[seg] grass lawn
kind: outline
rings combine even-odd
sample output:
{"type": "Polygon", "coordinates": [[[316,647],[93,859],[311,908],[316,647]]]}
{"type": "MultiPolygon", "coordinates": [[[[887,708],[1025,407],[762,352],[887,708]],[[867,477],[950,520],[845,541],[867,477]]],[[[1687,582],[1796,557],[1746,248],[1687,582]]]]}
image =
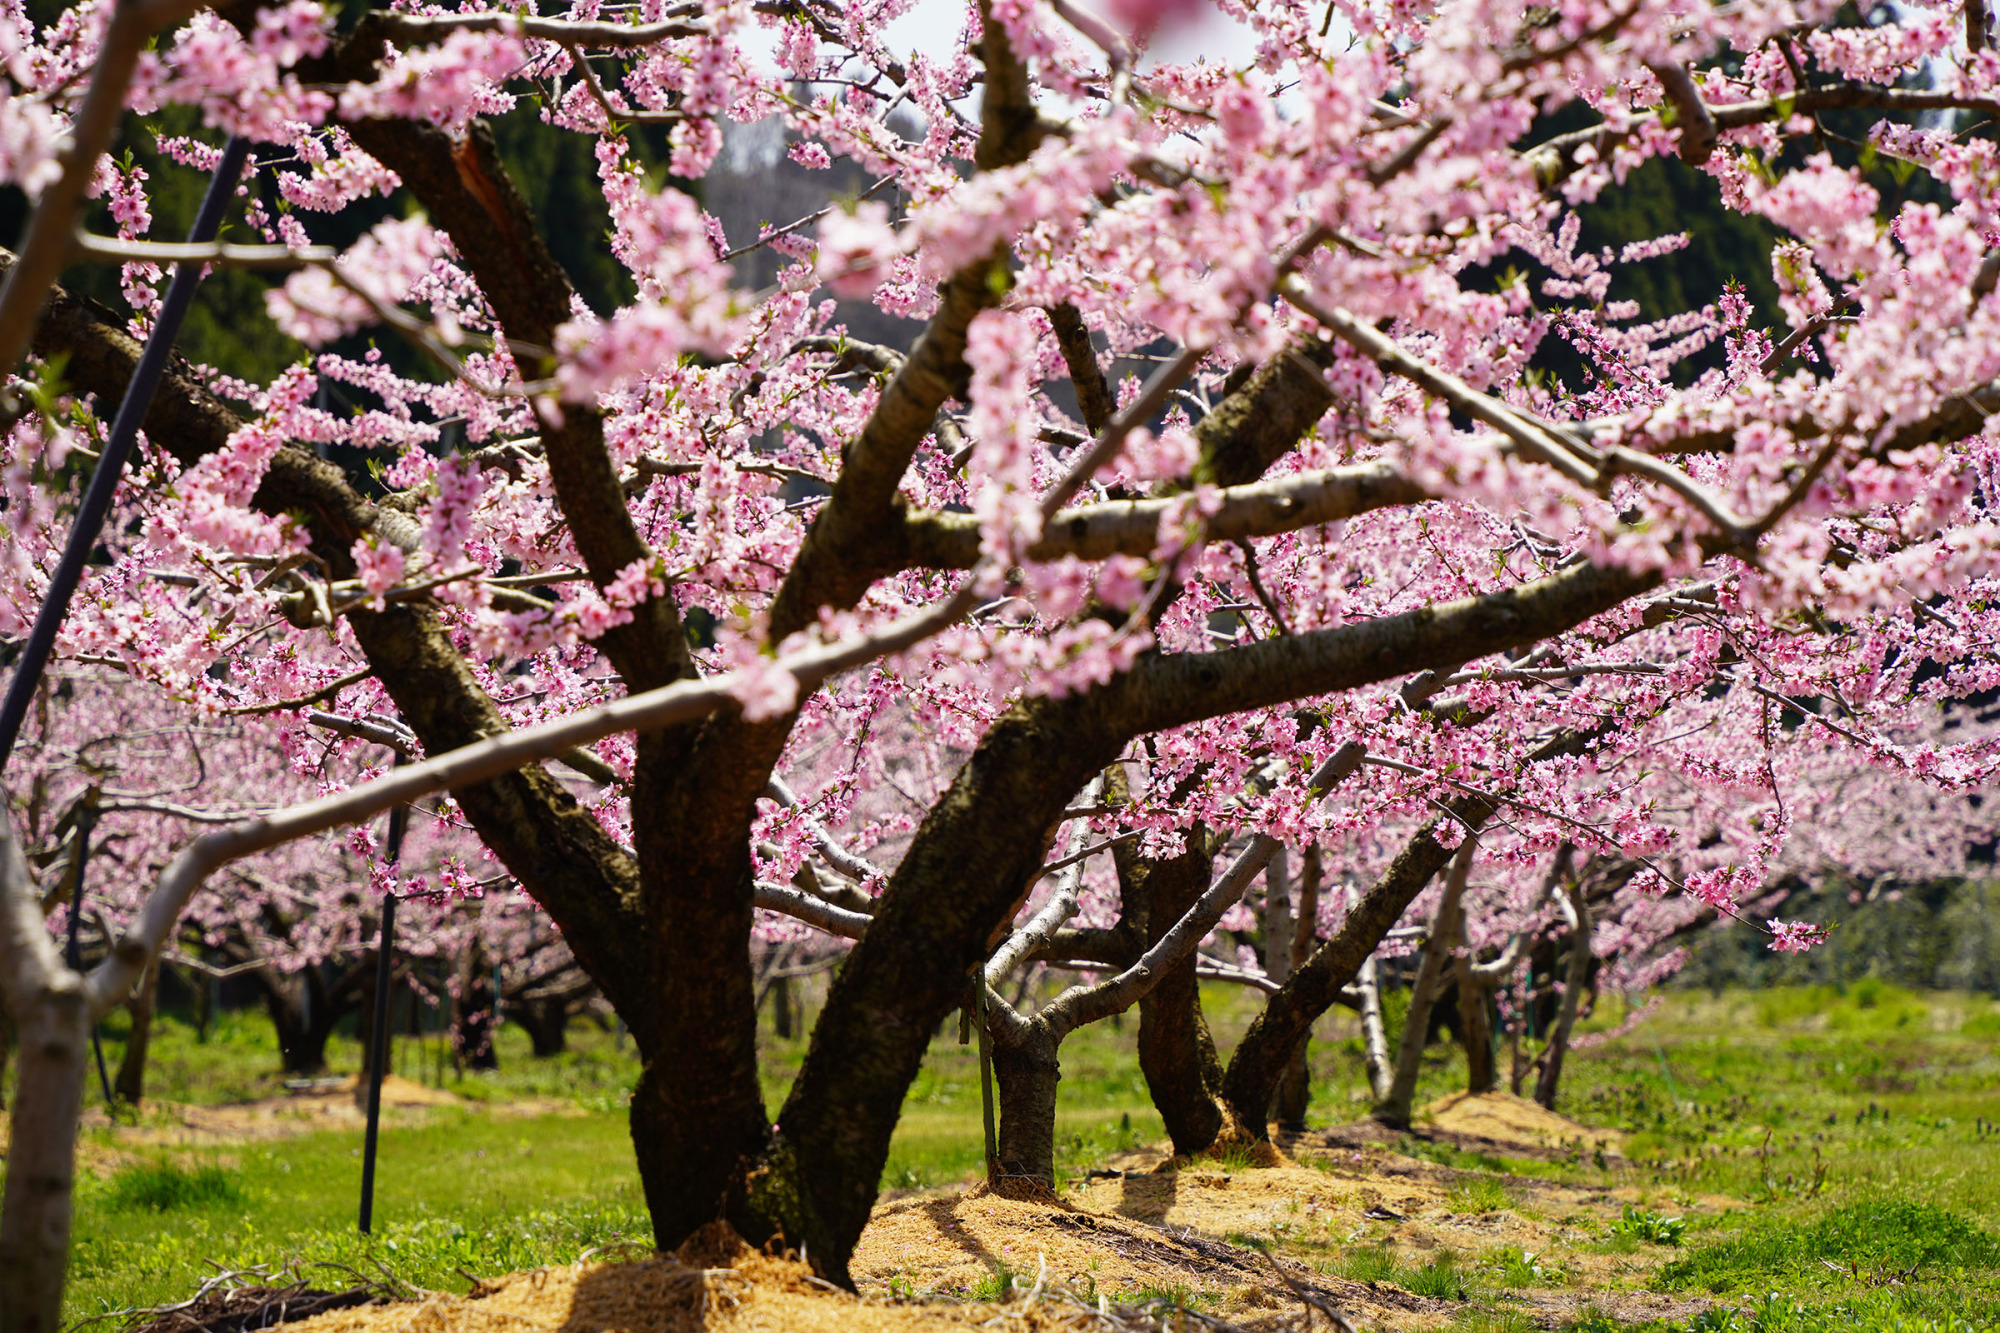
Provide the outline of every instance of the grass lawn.
{"type": "MultiPolygon", "coordinates": [[[[1573,1254],[1480,1253],[1412,1260],[1380,1245],[1323,1241],[1299,1254],[1324,1269],[1455,1303],[1450,1326],[1496,1330],[1539,1327],[1510,1305],[1512,1288],[1645,1284],[1717,1304],[1694,1321],[1652,1326],[1662,1333],[1809,1333],[1837,1329],[1951,1333],[2000,1328],[2000,1130],[2000,1007],[1980,996],[1914,995],[1866,982],[1845,992],[1674,993],[1631,1032],[1573,1054],[1560,1110],[1626,1134],[1630,1164],[1500,1162],[1411,1141],[1410,1154],[1481,1172],[1453,1190],[1455,1209],[1531,1211],[1527,1176],[1624,1191],[1635,1200],[1608,1226],[1576,1219],[1573,1254]],[[1605,1276],[1635,1253],[1650,1259],[1625,1276],[1605,1276]]],[[[353,1128],[190,1145],[168,1103],[219,1104],[282,1094],[269,1027],[255,1011],[223,1016],[204,1040],[170,1019],[158,1034],[148,1090],[163,1104],[128,1123],[87,1129],[69,1304],[71,1319],[183,1299],[218,1268],[327,1264],[432,1289],[650,1239],[622,1109],[637,1062],[610,1034],[579,1025],[565,1056],[534,1061],[517,1031],[502,1034],[500,1072],[441,1079],[468,1104],[407,1112],[384,1132],[373,1238],[356,1235],[360,1134],[353,1128]]],[[[1164,1137],[1136,1068],[1130,1020],[1080,1031],[1064,1046],[1058,1165],[1072,1179],[1107,1156],[1164,1137]]],[[[974,1050],[957,1046],[955,1026],[940,1037],[911,1093],[883,1180],[887,1191],[968,1181],[981,1164],[981,1101],[974,1050]]],[[[1364,1113],[1351,1021],[1329,1018],[1313,1047],[1316,1125],[1352,1121],[1364,1113]]],[[[1209,993],[1211,1022],[1226,1049],[1255,1010],[1245,992],[1220,987],[1209,993]]],[[[806,1043],[767,1040],[766,1089],[775,1108],[806,1043]]],[[[1420,1102],[1456,1089],[1463,1063],[1440,1048],[1425,1070],[1420,1102]]],[[[404,1040],[399,1073],[438,1083],[437,1044],[404,1040]]],[[[1569,1326],[1592,1333],[1623,1326],[1584,1307],[1569,1326]]],[[[335,1073],[357,1067],[356,1045],[337,1037],[331,1052],[335,1073]]],[[[1624,1017],[1608,1003],[1590,1025],[1604,1031],[1624,1017]]],[[[317,1271],[321,1285],[352,1284],[339,1267],[317,1271]]],[[[116,1061],[122,1036],[108,1026],[106,1057],[116,1061]]]]}

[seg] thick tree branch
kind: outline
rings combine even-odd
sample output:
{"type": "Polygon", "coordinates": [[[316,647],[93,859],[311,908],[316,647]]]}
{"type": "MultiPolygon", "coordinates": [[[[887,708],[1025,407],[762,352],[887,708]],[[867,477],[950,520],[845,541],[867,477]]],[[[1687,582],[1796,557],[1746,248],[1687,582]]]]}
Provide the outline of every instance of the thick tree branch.
{"type": "MultiPolygon", "coordinates": [[[[339,793],[251,819],[199,837],[170,862],[133,923],[87,980],[94,1012],[100,1015],[116,1005],[171,933],[190,897],[216,868],[260,851],[361,820],[434,792],[474,786],[530,763],[620,732],[657,730],[735,706],[736,672],[697,682],[681,682],[499,736],[391,771],[384,776],[339,793]]],[[[810,649],[779,659],[776,666],[791,673],[803,688],[814,688],[833,675],[883,655],[907,649],[957,618],[965,598],[956,598],[944,616],[935,608],[902,620],[880,634],[810,649]]]]}
{"type": "Polygon", "coordinates": [[[1073,304],[1061,303],[1047,308],[1047,313],[1066,364],[1086,428],[1094,435],[1104,430],[1116,413],[1116,403],[1099,365],[1095,348],[1080,312],[1073,304]]]}
{"type": "MultiPolygon", "coordinates": [[[[1277,839],[1261,832],[1168,931],[1152,944],[1138,960],[1116,976],[1086,988],[1070,988],[1052,1002],[1041,1014],[1059,1040],[1073,1030],[1127,1009],[1158,983],[1166,969],[1190,954],[1240,898],[1250,882],[1269,864],[1284,845],[1277,839]]],[[[1365,748],[1349,741],[1322,763],[1308,779],[1309,788],[1317,798],[1351,774],[1359,765],[1365,748]]]]}
{"type": "Polygon", "coordinates": [[[1716,119],[1705,102],[1689,70],[1684,64],[1656,64],[1649,67],[1660,83],[1668,104],[1674,112],[1674,125],[1680,131],[1679,156],[1689,166],[1699,168],[1706,164],[1716,148],[1718,129],[1716,119]]]}
{"type": "Polygon", "coordinates": [[[486,14],[422,16],[383,13],[377,15],[380,35],[403,45],[436,43],[455,31],[510,33],[519,37],[552,41],[565,46],[631,50],[669,40],[708,35],[709,25],[699,21],[665,21],[637,24],[544,18],[530,14],[486,14]]]}
{"type": "MultiPolygon", "coordinates": [[[[1385,464],[1366,464],[1296,475],[1227,488],[1220,493],[1221,507],[1203,525],[1204,536],[1212,542],[1277,535],[1387,507],[1420,503],[1431,497],[1420,487],[1385,464]]],[[[1147,555],[1159,545],[1161,520],[1180,502],[1172,498],[1097,503],[1060,511],[1044,525],[1042,536],[1027,549],[1028,558],[1048,562],[1071,554],[1086,560],[1100,560],[1114,554],[1147,555]]],[[[925,511],[910,515],[906,521],[909,566],[917,568],[970,569],[979,557],[978,521],[969,515],[925,511]]]]}

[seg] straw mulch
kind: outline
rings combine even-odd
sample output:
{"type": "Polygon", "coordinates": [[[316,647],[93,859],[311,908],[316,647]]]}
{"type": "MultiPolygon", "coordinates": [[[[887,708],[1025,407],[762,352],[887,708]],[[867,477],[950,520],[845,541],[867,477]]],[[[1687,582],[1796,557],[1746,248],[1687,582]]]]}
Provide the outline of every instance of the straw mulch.
{"type": "Polygon", "coordinates": [[[1501,1092],[1454,1094],[1431,1103],[1419,1113],[1419,1119],[1435,1129],[1452,1134],[1486,1139],[1500,1144],[1559,1151],[1583,1147],[1617,1155],[1622,1150],[1622,1139],[1613,1131],[1590,1128],[1526,1099],[1501,1092]]]}
{"type": "MultiPolygon", "coordinates": [[[[627,1262],[586,1262],[516,1274],[480,1284],[465,1296],[435,1293],[411,1300],[336,1311],[285,1325],[286,1333],[712,1333],[953,1333],[973,1327],[1009,1333],[1136,1333],[1140,1330],[1230,1330],[1239,1326],[1193,1311],[1085,1302],[1038,1270],[1040,1283],[1022,1283],[1004,1304],[916,1303],[854,1296],[820,1279],[793,1257],[756,1252],[718,1222],[675,1254],[627,1262]]],[[[1292,1318],[1259,1320],[1257,1330],[1307,1329],[1303,1304],[1292,1318]]],[[[1316,1327],[1336,1327],[1322,1314],[1316,1327]]]]}

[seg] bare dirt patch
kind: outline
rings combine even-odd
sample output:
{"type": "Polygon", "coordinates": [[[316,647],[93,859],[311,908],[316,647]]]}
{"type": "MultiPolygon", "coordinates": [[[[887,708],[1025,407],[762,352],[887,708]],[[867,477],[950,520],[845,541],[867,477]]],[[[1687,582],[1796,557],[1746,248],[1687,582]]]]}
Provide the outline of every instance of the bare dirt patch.
{"type": "Polygon", "coordinates": [[[1368,1118],[1327,1131],[1319,1141],[1327,1146],[1348,1148],[1393,1145],[1407,1137],[1445,1145],[1469,1153],[1547,1161],[1601,1154],[1607,1159],[1623,1158],[1623,1139],[1613,1131],[1592,1128],[1548,1110],[1531,1101],[1500,1092],[1478,1094],[1459,1093],[1437,1100],[1418,1111],[1409,1130],[1394,1130],[1368,1118]]]}
{"type": "Polygon", "coordinates": [[[1622,1138],[1613,1131],[1588,1127],[1531,1101],[1502,1092],[1457,1093],[1432,1102],[1419,1113],[1418,1120],[1435,1131],[1463,1136],[1484,1138],[1499,1143],[1572,1152],[1576,1147],[1622,1154],[1622,1138]]]}
{"type": "MultiPolygon", "coordinates": [[[[357,1075],[345,1079],[245,1102],[199,1105],[148,1100],[139,1124],[114,1123],[102,1107],[92,1106],[83,1115],[85,1128],[113,1128],[119,1149],[150,1147],[214,1147],[275,1140],[329,1130],[360,1128],[365,1122],[365,1087],[357,1075]]],[[[524,1117],[575,1112],[573,1104],[549,1099],[529,1099],[493,1104],[480,1103],[391,1074],[382,1083],[382,1105],[386,1116],[399,1125],[419,1122],[434,1110],[455,1108],[478,1109],[489,1115],[524,1117]]]]}

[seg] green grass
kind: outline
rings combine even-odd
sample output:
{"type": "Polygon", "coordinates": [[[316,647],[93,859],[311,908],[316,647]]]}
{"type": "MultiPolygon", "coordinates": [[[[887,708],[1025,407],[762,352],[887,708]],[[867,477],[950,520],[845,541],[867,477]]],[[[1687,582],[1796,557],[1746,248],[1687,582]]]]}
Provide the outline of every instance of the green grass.
{"type": "Polygon", "coordinates": [[[1906,1281],[1914,1277],[1940,1277],[1962,1281],[1967,1270],[2000,1267],[2000,1241],[1959,1214],[1930,1205],[1898,1201],[1850,1205],[1804,1225],[1788,1219],[1774,1219],[1754,1225],[1735,1238],[1705,1248],[1667,1266],[1660,1274],[1663,1285],[1723,1292],[1748,1288],[1801,1271],[1810,1275],[1816,1268],[1862,1280],[1906,1281]]]}
{"type": "MultiPolygon", "coordinates": [[[[1601,1188],[1638,1186],[1638,1204],[1614,1222],[1600,1213],[1577,1224],[1575,1251],[1617,1254],[1635,1283],[1655,1264],[1672,1261],[1652,1284],[1718,1300],[1709,1322],[1654,1325],[1655,1333],[1984,1333],[2000,1319],[2000,1134],[1979,1132],[1998,1113],[2000,1008],[1984,997],[1917,994],[1866,982],[1846,988],[1673,996],[1630,1035],[1572,1053],[1559,1111],[1626,1133],[1630,1165],[1500,1159],[1406,1139],[1410,1154],[1479,1174],[1456,1183],[1446,1204],[1458,1215],[1535,1214],[1531,1177],[1601,1188]],[[1670,1219],[1685,1221],[1678,1248],[1665,1242],[1670,1219]]],[[[416,1286],[462,1290],[464,1277],[571,1260],[587,1249],[649,1242],[623,1109],[638,1072],[635,1053],[592,1025],[577,1025],[564,1056],[534,1061],[519,1031],[502,1032],[500,1071],[441,1080],[475,1105],[386,1131],[374,1238],[355,1234],[359,1133],[334,1131],[216,1149],[130,1148],[131,1129],[92,1130],[84,1158],[117,1166],[87,1173],[79,1191],[69,1318],[185,1298],[216,1265],[336,1264],[374,1275],[377,1262],[416,1286]],[[533,1097],[568,1104],[568,1115],[488,1115],[480,1109],[533,1097]]],[[[1555,1287],[1575,1294],[1586,1270],[1563,1248],[1417,1256],[1334,1236],[1299,1254],[1344,1277],[1398,1286],[1463,1306],[1455,1327],[1505,1333],[1525,1326],[1503,1291],[1555,1287]]],[[[1065,1179],[1164,1135],[1136,1067],[1131,1024],[1085,1028],[1063,1045],[1057,1162],[1065,1179]]],[[[912,1088],[882,1182],[889,1189],[951,1185],[976,1178],[983,1154],[976,1048],[957,1046],[949,1023],[912,1088]]],[[[156,1098],[209,1104],[281,1092],[275,1048],[261,1012],[222,1014],[205,1037],[172,1018],[160,1023],[148,1086],[156,1098]]],[[[1366,1112],[1351,1016],[1324,1019],[1313,1046],[1313,1126],[1349,1121],[1366,1112]]],[[[1256,997],[1235,988],[1206,990],[1210,1023],[1226,1053],[1255,1011],[1256,997]]],[[[767,1102],[778,1105],[807,1043],[765,1037],[767,1102]]],[[[1441,1045],[1425,1058],[1418,1105],[1461,1086],[1463,1061],[1441,1045]]],[[[400,1040],[398,1073],[437,1083],[439,1043],[400,1040]]],[[[353,1072],[359,1049],[342,1036],[329,1049],[335,1073],[353,1072]]],[[[149,1112],[138,1125],[155,1143],[171,1144],[172,1122],[149,1112]]],[[[1609,998],[1584,1026],[1599,1032],[1625,1017],[1609,998]]],[[[107,1024],[107,1058],[117,1061],[123,1033],[107,1024]]]]}
{"type": "Polygon", "coordinates": [[[1501,1181],[1490,1176],[1464,1181],[1452,1187],[1448,1196],[1448,1204],[1455,1213],[1484,1214],[1502,1211],[1512,1207],[1516,1201],[1515,1193],[1501,1181]]]}
{"type": "Polygon", "coordinates": [[[1392,1285],[1420,1296],[1451,1301],[1466,1301],[1484,1290],[1476,1273],[1461,1266],[1457,1257],[1447,1251],[1422,1264],[1408,1263],[1387,1245],[1351,1248],[1345,1256],[1326,1267],[1325,1271],[1354,1282],[1392,1285]]]}
{"type": "Polygon", "coordinates": [[[1717,1307],[1688,1321],[1655,1321],[1642,1324],[1621,1323],[1604,1315],[1589,1316],[1571,1325],[1568,1333],[1995,1333],[2000,1327],[1992,1315],[1947,1308],[1935,1310],[1927,1299],[1890,1292],[1877,1292],[1826,1303],[1809,1303],[1783,1293],[1766,1293],[1740,1308],[1717,1307]]]}
{"type": "Polygon", "coordinates": [[[245,1201],[244,1191],[237,1171],[214,1164],[186,1167],[169,1161],[124,1167],[116,1171],[107,1182],[106,1193],[111,1207],[118,1210],[163,1212],[214,1207],[236,1207],[245,1201]]]}
{"type": "MultiPolygon", "coordinates": [[[[394,1045],[392,1072],[415,1081],[442,1086],[473,1101],[505,1101],[528,1097],[554,1098],[621,1109],[638,1077],[638,1058],[632,1044],[589,1022],[570,1027],[567,1052],[552,1057],[532,1059],[527,1035],[515,1025],[504,1026],[497,1038],[499,1070],[454,1072],[445,1042],[439,1034],[399,1035],[394,1045]]],[[[274,1030],[260,1007],[220,1012],[204,1033],[180,1016],[164,1015],[156,1020],[149,1048],[146,1085],[150,1098],[200,1105],[244,1101],[283,1093],[286,1076],[281,1072],[274,1030]]],[[[354,1075],[361,1070],[361,1045],[351,1031],[337,1031],[327,1044],[328,1076],[354,1075]]],[[[122,1009],[107,1019],[101,1030],[107,1060],[114,1069],[124,1050],[128,1017],[122,1009]]]]}
{"type": "Polygon", "coordinates": [[[193,1162],[163,1150],[155,1159],[126,1165],[104,1178],[85,1173],[79,1183],[68,1307],[70,1317],[184,1299],[214,1267],[331,1263],[373,1274],[376,1259],[408,1283],[423,1287],[464,1289],[459,1270],[486,1275],[572,1259],[587,1247],[651,1240],[623,1117],[600,1113],[513,1119],[452,1110],[418,1126],[393,1125],[384,1132],[378,1166],[375,1237],[367,1240],[357,1234],[360,1134],[320,1133],[237,1148],[193,1162]]]}

